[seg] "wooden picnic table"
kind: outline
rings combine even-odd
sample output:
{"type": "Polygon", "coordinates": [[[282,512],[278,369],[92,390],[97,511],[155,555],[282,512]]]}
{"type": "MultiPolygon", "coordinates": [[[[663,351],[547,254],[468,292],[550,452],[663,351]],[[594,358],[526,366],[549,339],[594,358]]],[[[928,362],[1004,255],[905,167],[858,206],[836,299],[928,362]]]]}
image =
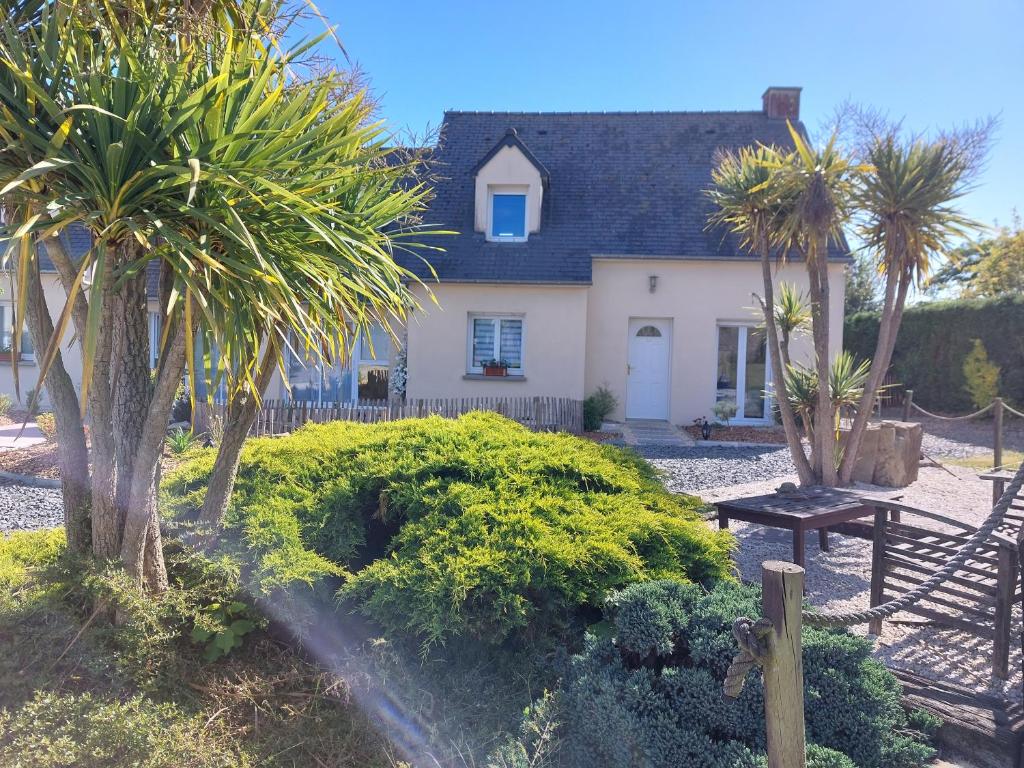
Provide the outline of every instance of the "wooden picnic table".
{"type": "MultiPolygon", "coordinates": [[[[902,497],[896,494],[880,496],[843,488],[800,488],[792,494],[771,494],[726,500],[716,503],[720,529],[728,529],[730,520],[738,520],[792,531],[793,562],[803,567],[805,563],[804,552],[806,532],[817,529],[821,551],[829,551],[828,528],[876,514],[872,500],[894,500],[902,497]]],[[[900,521],[900,511],[890,511],[892,521],[900,521]]]]}

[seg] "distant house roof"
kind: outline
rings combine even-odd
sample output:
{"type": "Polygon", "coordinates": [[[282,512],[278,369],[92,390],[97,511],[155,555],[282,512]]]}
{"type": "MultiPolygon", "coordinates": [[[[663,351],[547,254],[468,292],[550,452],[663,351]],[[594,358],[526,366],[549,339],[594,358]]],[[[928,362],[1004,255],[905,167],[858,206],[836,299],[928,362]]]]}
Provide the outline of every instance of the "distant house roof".
{"type": "MultiPolygon", "coordinates": [[[[73,224],[65,228],[60,234],[59,237],[72,260],[77,262],[88,252],[91,246],[90,234],[86,228],[77,224],[73,224]]],[[[44,272],[54,272],[55,268],[47,253],[44,245],[40,244],[38,251],[40,270],[44,272]]]]}
{"type": "MultiPolygon", "coordinates": [[[[710,186],[713,158],[718,148],[733,148],[758,142],[792,147],[785,119],[768,117],[764,112],[532,113],[471,112],[447,111],[434,157],[440,178],[424,222],[460,233],[430,240],[445,251],[423,253],[444,282],[590,283],[592,257],[744,260],[752,258],[733,237],[705,227],[711,207],[703,192],[710,186]],[[550,176],[542,206],[540,231],[521,243],[492,243],[474,229],[475,173],[483,162],[511,141],[550,176]]],[[[404,264],[425,279],[432,275],[418,259],[405,257],[404,264]]],[[[844,259],[843,250],[837,247],[830,256],[844,259]]]]}
{"type": "MultiPolygon", "coordinates": [[[[91,246],[91,237],[89,231],[79,224],[73,224],[64,228],[59,235],[72,260],[77,263],[89,250],[91,246]]],[[[146,273],[147,281],[147,297],[152,300],[158,297],[160,267],[158,260],[152,260],[147,265],[146,273]]],[[[45,245],[40,244],[38,249],[40,272],[56,272],[52,261],[46,251],[45,245]]]]}

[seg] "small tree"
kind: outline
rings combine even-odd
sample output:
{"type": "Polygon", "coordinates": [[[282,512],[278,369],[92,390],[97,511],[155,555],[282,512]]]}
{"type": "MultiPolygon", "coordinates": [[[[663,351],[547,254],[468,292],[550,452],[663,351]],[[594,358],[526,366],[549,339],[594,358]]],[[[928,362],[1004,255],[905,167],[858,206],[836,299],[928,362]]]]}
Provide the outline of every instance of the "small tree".
{"type": "Polygon", "coordinates": [[[416,277],[396,264],[393,253],[417,228],[416,214],[428,192],[413,180],[417,162],[390,152],[381,125],[369,123],[365,99],[333,71],[302,82],[294,74],[303,50],[282,51],[280,5],[259,0],[225,0],[184,4],[69,0],[61,3],[28,3],[4,19],[0,40],[0,132],[9,139],[0,159],[0,183],[12,235],[6,253],[18,286],[15,340],[26,318],[40,353],[40,375],[55,398],[58,433],[80,454],[83,413],[88,412],[91,434],[89,489],[68,512],[69,540],[103,558],[119,558],[136,583],[158,591],[166,585],[156,501],[158,464],[173,400],[186,368],[194,381],[208,376],[194,352],[199,336],[222,354],[216,375],[224,381],[232,404],[218,462],[217,497],[227,502],[242,437],[269,371],[282,366],[289,345],[323,361],[345,356],[353,336],[373,323],[399,323],[417,300],[406,284],[416,277]],[[56,327],[47,327],[48,308],[38,282],[37,248],[44,244],[68,293],[56,327]],[[146,285],[147,266],[159,264],[159,304],[163,330],[155,375],[150,377],[146,285]],[[60,343],[72,323],[83,353],[81,401],[60,371],[60,343]],[[57,236],[71,224],[85,225],[94,246],[77,264],[71,261],[57,236]]]}
{"type": "Polygon", "coordinates": [[[974,339],[971,351],[966,356],[963,365],[963,371],[966,382],[965,387],[969,394],[975,407],[980,409],[989,405],[998,395],[998,383],[1000,372],[1000,368],[989,360],[986,348],[980,339],[974,339]]]}
{"type": "Polygon", "coordinates": [[[765,323],[769,359],[772,369],[773,387],[791,456],[802,484],[811,484],[817,479],[804,451],[795,414],[788,397],[775,301],[774,278],[772,274],[773,243],[776,239],[777,222],[794,201],[784,195],[771,168],[779,163],[780,151],[774,148],[760,146],[742,148],[736,152],[722,152],[717,158],[712,173],[712,185],[707,194],[715,209],[709,217],[709,226],[721,226],[740,236],[743,246],[760,258],[764,296],[759,300],[765,323]]]}
{"type": "Polygon", "coordinates": [[[878,391],[889,367],[908,294],[911,288],[922,283],[933,256],[951,251],[953,241],[964,237],[976,225],[951,205],[967,190],[985,147],[985,129],[949,135],[930,142],[919,139],[904,140],[896,127],[882,126],[873,129],[863,154],[872,169],[858,189],[856,202],[861,216],[859,231],[866,248],[874,254],[879,271],[886,278],[878,338],[869,376],[852,424],[839,476],[840,482],[849,483],[878,391]]]}

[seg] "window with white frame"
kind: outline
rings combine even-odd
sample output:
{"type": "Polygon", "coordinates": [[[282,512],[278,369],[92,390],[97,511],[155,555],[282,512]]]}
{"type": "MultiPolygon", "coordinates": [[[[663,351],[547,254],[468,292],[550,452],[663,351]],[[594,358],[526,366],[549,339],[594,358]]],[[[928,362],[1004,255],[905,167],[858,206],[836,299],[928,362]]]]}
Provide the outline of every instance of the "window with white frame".
{"type": "Polygon", "coordinates": [[[764,330],[753,326],[719,324],[718,329],[718,359],[716,393],[716,400],[736,403],[735,419],[761,421],[769,415],[767,390],[770,380],[766,342],[764,330]]]}
{"type": "Polygon", "coordinates": [[[469,315],[468,373],[482,373],[485,365],[494,362],[507,366],[510,375],[523,375],[524,367],[524,316],[469,315]]]}
{"type": "Polygon", "coordinates": [[[488,220],[487,233],[488,239],[493,241],[522,242],[527,239],[528,226],[527,219],[527,187],[515,186],[490,186],[488,192],[488,220]]]}
{"type": "Polygon", "coordinates": [[[322,404],[371,400],[384,400],[388,398],[390,358],[392,346],[390,334],[381,326],[375,325],[353,342],[350,359],[336,359],[330,362],[321,361],[318,355],[306,352],[292,336],[288,358],[288,378],[291,390],[289,396],[292,401],[322,404]]]}
{"type": "MultiPolygon", "coordinates": [[[[13,304],[0,304],[0,352],[9,353],[13,352],[14,320],[15,316],[13,304]]],[[[20,361],[34,361],[34,350],[28,328],[23,326],[20,345],[20,361]]]]}

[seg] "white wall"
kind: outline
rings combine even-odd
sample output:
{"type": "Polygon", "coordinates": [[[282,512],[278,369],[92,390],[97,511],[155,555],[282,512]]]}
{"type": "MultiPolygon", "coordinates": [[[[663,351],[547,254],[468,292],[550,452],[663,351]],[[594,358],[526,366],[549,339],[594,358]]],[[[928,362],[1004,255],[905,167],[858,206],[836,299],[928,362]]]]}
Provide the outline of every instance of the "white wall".
{"type": "MultiPolygon", "coordinates": [[[[82,363],[77,341],[73,342],[74,336],[74,325],[70,323],[62,341],[61,350],[63,362],[76,387],[80,387],[82,375],[82,363]]],[[[65,303],[66,295],[57,275],[49,272],[41,274],[41,281],[49,310],[55,327],[65,303]]],[[[27,404],[27,390],[37,387],[39,369],[35,361],[23,359],[18,366],[22,403],[27,404]]],[[[9,276],[5,275],[0,280],[3,287],[0,301],[4,306],[4,322],[10,327],[14,304],[18,300],[9,276]]],[[[0,392],[7,394],[16,403],[13,369],[12,363],[8,361],[0,361],[0,392]]],[[[41,359],[44,350],[36,350],[36,356],[41,359]]],[[[49,405],[44,392],[43,406],[49,405]]]]}
{"type": "MultiPolygon", "coordinates": [[[[670,318],[673,322],[671,361],[671,422],[686,425],[699,416],[710,416],[716,393],[717,363],[717,325],[722,322],[757,323],[753,293],[764,293],[759,262],[640,260],[626,259],[594,259],[593,283],[588,300],[585,389],[587,395],[602,384],[608,386],[619,399],[619,408],[612,418],[623,419],[626,399],[628,325],[630,318],[670,318]],[[649,276],[658,275],[656,292],[649,291],[649,276]]],[[[835,356],[842,348],[844,285],[843,264],[830,266],[830,355],[835,356]]],[[[807,291],[807,274],[802,264],[790,264],[778,271],[777,282],[795,283],[802,291],[807,291]]],[[[792,342],[794,361],[810,362],[813,348],[809,334],[792,342]]]]}
{"type": "Polygon", "coordinates": [[[588,290],[586,286],[483,285],[451,283],[431,287],[441,307],[424,298],[422,287],[418,289],[424,309],[412,315],[408,325],[408,398],[559,396],[579,399],[583,397],[588,290]],[[484,378],[467,378],[468,321],[471,313],[524,314],[524,379],[484,378]]]}

